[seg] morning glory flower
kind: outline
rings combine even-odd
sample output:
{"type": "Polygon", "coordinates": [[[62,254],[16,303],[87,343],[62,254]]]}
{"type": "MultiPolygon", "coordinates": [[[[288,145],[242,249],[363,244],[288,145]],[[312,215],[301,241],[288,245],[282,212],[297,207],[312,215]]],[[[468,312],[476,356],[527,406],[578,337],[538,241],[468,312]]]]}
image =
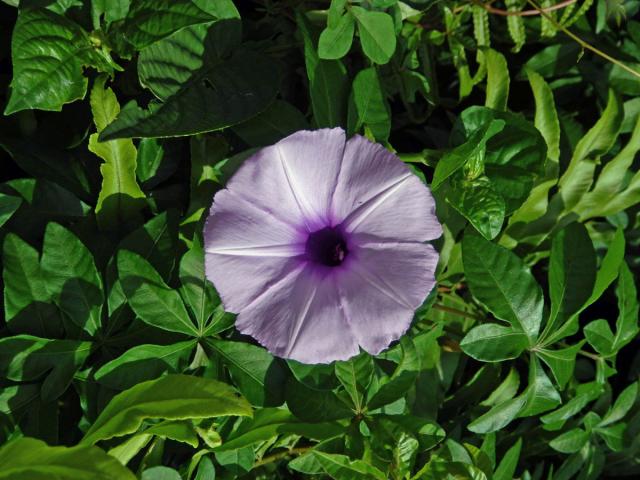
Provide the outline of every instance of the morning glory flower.
{"type": "Polygon", "coordinates": [[[205,227],[206,274],[217,289],[226,310],[237,314],[236,327],[240,332],[251,336],[275,355],[307,363],[324,363],[347,359],[359,353],[359,347],[372,354],[377,354],[403,335],[410,326],[414,313],[435,285],[434,273],[438,259],[437,251],[427,242],[440,236],[443,230],[436,217],[434,200],[429,190],[405,164],[383,147],[357,135],[346,141],[344,130],[337,128],[297,132],[249,157],[229,181],[226,188],[216,193],[205,227]]]}

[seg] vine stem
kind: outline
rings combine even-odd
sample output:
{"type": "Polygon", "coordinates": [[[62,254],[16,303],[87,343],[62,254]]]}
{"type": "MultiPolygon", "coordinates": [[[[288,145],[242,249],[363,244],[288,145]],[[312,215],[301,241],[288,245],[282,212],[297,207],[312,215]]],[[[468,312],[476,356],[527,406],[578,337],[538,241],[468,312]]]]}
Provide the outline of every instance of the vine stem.
{"type": "Polygon", "coordinates": [[[526,0],[532,6],[543,16],[553,24],[555,28],[557,28],[575,41],[583,48],[591,51],[597,55],[618,66],[624,70],[638,78],[640,78],[640,72],[633,69],[583,40],[567,28],[560,24],[537,4],[532,0],[526,0]]]}
{"type": "Polygon", "coordinates": [[[253,468],[255,468],[274,462],[291,455],[299,455],[303,454],[312,449],[312,447],[296,447],[280,452],[265,457],[260,460],[255,462],[253,468]]]}
{"type": "Polygon", "coordinates": [[[490,6],[490,3],[483,3],[479,1],[474,1],[473,3],[477,4],[490,13],[501,16],[531,16],[542,15],[544,11],[546,13],[567,7],[568,6],[577,2],[577,0],[565,0],[557,4],[541,9],[535,9],[523,11],[509,11],[493,7],[490,6]]]}

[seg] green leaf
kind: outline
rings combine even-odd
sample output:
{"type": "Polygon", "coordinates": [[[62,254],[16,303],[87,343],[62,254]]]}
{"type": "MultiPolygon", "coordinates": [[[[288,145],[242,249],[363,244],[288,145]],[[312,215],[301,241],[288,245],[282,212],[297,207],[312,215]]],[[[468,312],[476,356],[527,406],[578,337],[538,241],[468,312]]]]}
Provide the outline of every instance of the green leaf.
{"type": "Polygon", "coordinates": [[[196,321],[199,330],[204,331],[205,326],[213,313],[214,315],[214,323],[225,324],[224,317],[225,313],[217,294],[210,281],[206,278],[204,264],[204,250],[199,240],[194,240],[191,249],[185,253],[180,261],[179,274],[181,285],[180,291],[181,295],[196,321]]]}
{"type": "Polygon", "coordinates": [[[47,288],[36,250],[13,233],[8,233],[4,240],[2,261],[3,265],[4,299],[4,309],[5,319],[9,327],[17,331],[32,333],[46,337],[55,337],[61,334],[61,324],[57,308],[53,305],[51,295],[47,288]]]}
{"type": "Polygon", "coordinates": [[[118,253],[117,262],[120,282],[131,307],[136,314],[143,322],[161,329],[196,337],[200,334],[193,324],[178,292],[168,287],[154,268],[142,256],[126,250],[122,250],[118,253]]]}
{"type": "Polygon", "coordinates": [[[559,387],[562,389],[573,376],[576,358],[577,354],[584,342],[584,340],[575,345],[566,348],[555,350],[551,350],[543,348],[537,349],[535,353],[550,369],[559,387]]]}
{"type": "Polygon", "coordinates": [[[491,180],[492,186],[503,198],[505,202],[507,214],[516,210],[527,199],[536,179],[544,173],[544,166],[546,158],[546,143],[539,131],[530,123],[520,116],[507,112],[501,112],[484,107],[474,106],[464,110],[454,125],[451,135],[451,144],[459,144],[469,139],[472,134],[495,119],[505,121],[505,127],[487,141],[484,158],[484,173],[491,180]]]}
{"type": "Polygon", "coordinates": [[[247,402],[236,393],[230,386],[211,379],[182,375],[167,375],[159,379],[141,383],[115,396],[104,409],[86,433],[80,444],[85,445],[136,432],[145,419],[160,418],[170,420],[197,419],[232,415],[251,416],[251,409],[247,402]]]}
{"type": "Polygon", "coordinates": [[[590,345],[599,353],[603,355],[608,355],[612,353],[612,349],[614,336],[608,321],[604,319],[599,319],[591,322],[585,326],[583,332],[590,345]]]}
{"type": "Polygon", "coordinates": [[[622,420],[635,404],[638,398],[638,382],[635,382],[628,386],[621,392],[611,408],[605,415],[602,420],[598,425],[600,427],[604,427],[622,420]]]}
{"type": "Polygon", "coordinates": [[[97,447],[85,446],[66,447],[62,446],[52,447],[40,440],[24,437],[12,441],[4,445],[0,451],[0,479],[5,480],[50,480],[53,474],[58,480],[82,480],[92,478],[116,479],[121,480],[136,480],[135,475],[115,459],[97,447]]]}
{"type": "Polygon", "coordinates": [[[298,27],[303,37],[306,70],[309,81],[309,91],[315,124],[320,128],[329,127],[344,126],[346,118],[349,92],[349,85],[347,71],[343,63],[338,60],[324,60],[319,58],[314,43],[309,22],[304,15],[298,13],[296,17],[298,27]]]}
{"type": "Polygon", "coordinates": [[[529,385],[522,395],[525,400],[525,404],[517,416],[524,417],[537,415],[553,408],[560,404],[561,400],[560,396],[553,386],[550,380],[542,368],[537,358],[531,354],[529,368],[529,385]]]}
{"type": "Polygon", "coordinates": [[[576,206],[584,194],[588,192],[593,182],[593,177],[599,158],[610,150],[618,135],[624,115],[622,101],[614,91],[610,90],[607,106],[597,122],[581,139],[578,143],[568,166],[559,181],[560,197],[565,211],[569,211],[576,206]]]}
{"type": "Polygon", "coordinates": [[[625,437],[626,437],[627,425],[623,423],[621,423],[605,428],[599,427],[595,428],[594,430],[604,441],[609,449],[610,449],[614,452],[620,452],[628,448],[628,443],[625,437]]]}
{"type": "Polygon", "coordinates": [[[224,440],[221,446],[216,447],[216,451],[234,450],[255,444],[282,435],[294,434],[317,440],[323,440],[337,436],[345,432],[345,427],[338,422],[310,423],[301,422],[286,409],[276,408],[261,408],[256,410],[252,418],[245,418],[236,424],[230,434],[224,440]]]}
{"type": "Polygon", "coordinates": [[[309,125],[302,112],[289,103],[282,100],[276,100],[264,111],[247,121],[232,127],[233,131],[243,140],[251,146],[265,146],[272,145],[281,139],[299,130],[306,130],[310,129],[309,125]]]}
{"type": "Polygon", "coordinates": [[[402,350],[402,356],[395,370],[386,382],[380,384],[380,386],[370,397],[367,401],[367,406],[369,410],[373,410],[391,403],[402,397],[413,385],[420,371],[420,358],[413,342],[409,337],[403,336],[400,340],[400,346],[402,350]]]}
{"type": "Polygon", "coordinates": [[[611,215],[626,209],[632,205],[637,204],[640,200],[637,192],[640,175],[637,171],[629,179],[635,157],[640,148],[640,118],[637,119],[631,137],[627,143],[611,160],[607,161],[600,173],[593,189],[584,195],[574,209],[580,216],[581,220],[594,217],[611,215]]]}
{"type": "Polygon", "coordinates": [[[542,422],[546,424],[551,424],[563,422],[575,415],[585,408],[587,404],[599,397],[604,391],[602,384],[595,382],[588,382],[590,383],[581,384],[576,390],[576,395],[558,409],[541,417],[542,422]]]}
{"type": "Polygon", "coordinates": [[[144,50],[139,59],[140,82],[148,86],[160,100],[151,102],[148,109],[142,109],[133,101],[126,105],[115,120],[100,135],[101,140],[128,137],[167,137],[189,135],[221,129],[245,121],[266,109],[276,95],[279,80],[277,71],[268,57],[246,48],[236,48],[230,55],[228,50],[234,48],[239,35],[237,19],[216,21],[209,27],[202,25],[186,29],[144,50]]]}
{"type": "Polygon", "coordinates": [[[493,480],[513,480],[520,456],[522,445],[522,438],[518,438],[515,444],[509,448],[503,457],[495,471],[493,476],[493,480]]]}
{"type": "Polygon", "coordinates": [[[287,382],[285,389],[285,397],[288,408],[296,417],[305,422],[317,423],[348,418],[353,416],[352,410],[333,392],[329,390],[320,390],[314,389],[303,384],[290,377],[287,382]]]}
{"type": "Polygon", "coordinates": [[[553,332],[556,325],[564,323],[583,306],[590,296],[595,283],[596,273],[596,256],[592,242],[586,229],[583,224],[575,222],[565,227],[555,235],[552,242],[549,272],[549,291],[551,299],[551,313],[544,331],[553,332]]]}
{"type": "Polygon", "coordinates": [[[119,246],[120,249],[127,250],[138,254],[150,263],[164,279],[170,279],[175,266],[178,237],[178,212],[174,210],[168,210],[155,216],[123,239],[119,246]]]}
{"type": "Polygon", "coordinates": [[[639,306],[637,296],[637,292],[633,275],[625,262],[621,264],[616,291],[616,295],[618,299],[618,306],[619,314],[616,323],[616,333],[613,340],[612,350],[616,352],[633,340],[640,330],[638,319],[639,306]]]}
{"type": "Polygon", "coordinates": [[[529,385],[519,396],[493,406],[489,411],[472,421],[467,428],[476,433],[488,433],[497,431],[503,428],[516,418],[537,415],[556,406],[561,403],[561,398],[542,369],[536,357],[531,354],[529,373],[529,385]]]}
{"type": "Polygon", "coordinates": [[[42,273],[49,293],[62,312],[68,316],[74,324],[81,328],[91,335],[95,334],[101,326],[101,318],[104,299],[102,280],[96,268],[92,254],[80,240],[70,231],[58,224],[53,222],[48,224],[45,233],[41,263],[42,273]]]}
{"type": "Polygon", "coordinates": [[[364,398],[368,387],[371,382],[374,369],[374,365],[371,356],[366,353],[362,353],[346,361],[337,361],[334,365],[336,376],[349,395],[357,412],[362,412],[364,398]]]}
{"type": "Polygon", "coordinates": [[[447,192],[446,201],[470,222],[472,226],[488,240],[495,238],[501,231],[504,220],[506,207],[503,198],[495,189],[491,181],[485,176],[471,180],[463,180],[451,183],[451,189],[447,192]]]}
{"type": "Polygon", "coordinates": [[[507,62],[503,55],[492,49],[483,50],[486,61],[487,75],[487,86],[485,106],[496,110],[505,111],[507,107],[510,80],[507,62]]]}
{"type": "Polygon", "coordinates": [[[568,454],[579,452],[589,439],[590,435],[588,432],[579,428],[575,428],[560,435],[549,442],[549,446],[555,450],[562,453],[568,454]]]}
{"type": "Polygon", "coordinates": [[[255,461],[255,453],[252,447],[246,447],[236,450],[215,452],[215,457],[218,463],[235,476],[243,475],[249,472],[253,466],[255,461]]]}
{"type": "Polygon", "coordinates": [[[324,474],[336,480],[369,480],[374,479],[383,480],[387,478],[383,472],[361,460],[352,460],[348,457],[344,455],[328,453],[317,450],[311,450],[311,451],[289,462],[288,466],[294,470],[307,474],[324,474]]]}
{"type": "Polygon", "coordinates": [[[144,138],[139,141],[138,152],[136,162],[136,175],[138,179],[146,189],[150,189],[165,180],[173,174],[177,168],[179,159],[174,155],[167,154],[162,141],[151,138],[144,138]]]}
{"type": "Polygon", "coordinates": [[[101,366],[95,373],[95,381],[115,390],[124,390],[142,382],[160,377],[163,373],[180,373],[188,366],[191,355],[196,344],[195,340],[177,342],[167,346],[146,344],[136,346],[130,349],[115,359],[101,366]]]}
{"type": "Polygon", "coordinates": [[[350,12],[346,12],[338,21],[335,25],[326,27],[319,37],[318,50],[318,54],[321,59],[339,59],[347,54],[351,47],[353,39],[355,24],[354,17],[350,12]]]}
{"type": "Polygon", "coordinates": [[[21,10],[13,30],[12,45],[13,78],[11,84],[11,93],[5,109],[5,115],[28,109],[37,109],[53,111],[60,111],[64,104],[84,98],[87,86],[87,80],[83,75],[83,65],[98,65],[102,71],[108,70],[93,48],[90,38],[82,28],[70,20],[49,10],[39,8],[21,10]]]}
{"type": "Polygon", "coordinates": [[[156,466],[151,468],[147,469],[142,473],[141,480],[182,480],[181,474],[174,469],[168,467],[162,466],[156,466]]]}
{"type": "Polygon", "coordinates": [[[377,64],[384,64],[388,63],[396,49],[396,37],[392,18],[388,14],[381,12],[368,11],[361,7],[355,6],[351,6],[350,10],[355,18],[358,25],[358,30],[363,51],[367,57],[377,64]]]}
{"type": "Polygon", "coordinates": [[[494,406],[487,412],[474,420],[466,427],[471,431],[475,433],[488,433],[498,431],[507,425],[516,418],[526,402],[525,397],[521,395],[494,406]]]}
{"type": "Polygon", "coordinates": [[[465,271],[472,294],[498,318],[507,321],[516,329],[525,333],[532,345],[537,336],[542,318],[543,300],[541,289],[522,260],[512,252],[506,249],[475,235],[466,234],[463,239],[462,246],[462,255],[465,271]]]}
{"type": "Polygon", "coordinates": [[[137,152],[133,143],[130,139],[115,140],[104,142],[99,141],[99,134],[116,118],[120,111],[120,107],[114,92],[109,88],[105,88],[106,76],[97,79],[91,93],[90,102],[97,133],[92,134],[89,140],[89,150],[105,161],[100,167],[102,178],[102,185],[95,210],[100,225],[104,228],[114,229],[119,225],[136,217],[145,205],[143,193],[136,181],[136,162],[137,152]]]}
{"type": "Polygon", "coordinates": [[[43,382],[41,394],[44,400],[48,402],[55,400],[67,389],[76,371],[84,362],[89,355],[91,348],[91,343],[71,340],[52,340],[35,337],[28,335],[17,336],[0,339],[0,371],[3,377],[15,381],[35,381],[47,375],[43,382]]]}
{"type": "MultiPolygon", "coordinates": [[[[533,93],[536,106],[534,124],[544,138],[547,145],[547,157],[554,166],[556,176],[560,154],[560,137],[561,133],[553,93],[550,87],[539,74],[532,70],[527,70],[527,76],[533,93]]],[[[546,169],[549,171],[549,164],[546,169]]]]}
{"type": "Polygon", "coordinates": [[[487,362],[499,362],[518,357],[528,346],[529,342],[527,337],[524,333],[513,328],[490,323],[477,326],[471,329],[465,336],[459,345],[465,353],[477,360],[487,362]]]}
{"type": "Polygon", "coordinates": [[[22,199],[19,197],[0,193],[0,228],[7,222],[20,206],[22,203],[22,199]]]}
{"type": "Polygon", "coordinates": [[[524,65],[524,70],[531,70],[546,78],[551,77],[555,78],[575,67],[581,55],[581,47],[573,41],[567,43],[553,44],[543,49],[531,57],[524,65]]]}
{"type": "Polygon", "coordinates": [[[460,145],[445,153],[436,165],[431,186],[434,191],[441,186],[443,182],[464,165],[472,158],[482,154],[488,140],[501,131],[505,125],[505,121],[498,119],[494,119],[482,125],[469,136],[469,138],[460,145]]]}
{"type": "MultiPolygon", "coordinates": [[[[559,340],[577,332],[579,327],[578,320],[578,315],[602,296],[605,291],[609,286],[618,276],[619,269],[624,257],[625,247],[625,240],[623,231],[618,229],[608,247],[607,252],[596,275],[595,283],[591,295],[578,311],[567,321],[562,325],[553,333],[548,336],[544,343],[548,345],[552,344],[559,340]]],[[[590,328],[595,329],[599,332],[605,331],[602,326],[592,326],[586,325],[585,332],[588,336],[590,328]]],[[[606,329],[610,330],[607,324],[606,329]]],[[[596,331],[592,332],[597,335],[596,331]]]]}
{"type": "Polygon", "coordinates": [[[140,50],[163,38],[168,36],[184,27],[200,23],[210,22],[216,18],[202,10],[192,0],[138,0],[133,2],[124,22],[121,33],[136,49],[140,50]]]}
{"type": "Polygon", "coordinates": [[[360,130],[363,126],[368,127],[377,141],[383,142],[388,140],[391,127],[391,120],[384,92],[375,67],[371,67],[360,71],[353,80],[352,93],[350,100],[349,118],[348,123],[350,127],[349,130],[355,132],[360,130]]]}
{"type": "Polygon", "coordinates": [[[262,407],[277,406],[283,404],[284,386],[287,377],[286,370],[279,359],[274,358],[266,349],[243,342],[234,342],[225,340],[207,339],[207,343],[220,357],[229,370],[234,381],[240,391],[253,405],[262,407]]]}

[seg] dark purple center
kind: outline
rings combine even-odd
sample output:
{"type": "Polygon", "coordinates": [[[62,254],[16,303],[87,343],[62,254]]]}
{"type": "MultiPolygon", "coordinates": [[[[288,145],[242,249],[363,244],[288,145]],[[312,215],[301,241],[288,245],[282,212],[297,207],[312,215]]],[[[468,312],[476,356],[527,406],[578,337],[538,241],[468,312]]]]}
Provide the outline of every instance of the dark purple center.
{"type": "Polygon", "coordinates": [[[348,254],[347,244],[344,236],[338,227],[326,227],[322,229],[311,233],[306,241],[305,252],[308,259],[319,264],[331,267],[340,266],[348,254]]]}

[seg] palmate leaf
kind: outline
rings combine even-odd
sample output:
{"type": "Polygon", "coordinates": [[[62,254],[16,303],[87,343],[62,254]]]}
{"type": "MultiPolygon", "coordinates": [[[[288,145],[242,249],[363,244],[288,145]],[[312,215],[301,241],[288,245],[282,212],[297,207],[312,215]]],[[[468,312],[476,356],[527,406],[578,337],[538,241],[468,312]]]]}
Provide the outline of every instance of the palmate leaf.
{"type": "Polygon", "coordinates": [[[524,332],[517,330],[513,328],[496,324],[484,324],[475,327],[468,332],[459,345],[466,354],[478,360],[488,362],[501,362],[510,359],[516,358],[528,347],[529,343],[528,339],[524,332]]]}
{"type": "Polygon", "coordinates": [[[41,263],[41,267],[47,290],[62,312],[69,317],[71,321],[91,335],[95,334],[101,326],[101,318],[104,299],[102,280],[96,268],[92,254],[82,242],[70,231],[58,224],[53,222],[48,224],[46,228],[41,263]]]}
{"type": "Polygon", "coordinates": [[[367,389],[371,381],[374,370],[374,365],[371,356],[366,353],[361,354],[346,361],[337,361],[334,365],[336,376],[349,395],[357,412],[361,412],[363,407],[363,401],[365,397],[367,389]]]}
{"type": "Polygon", "coordinates": [[[115,120],[101,133],[100,140],[131,137],[167,137],[189,135],[221,129],[244,121],[266,109],[275,97],[278,87],[278,74],[267,57],[246,48],[235,48],[238,38],[238,19],[219,20],[208,27],[203,24],[177,32],[172,36],[146,49],[140,59],[141,82],[149,87],[162,101],[152,101],[147,109],[141,108],[133,101],[126,105],[115,120]],[[221,58],[229,50],[233,50],[229,57],[221,58]]]}
{"type": "Polygon", "coordinates": [[[101,366],[95,373],[95,381],[116,390],[124,390],[144,381],[155,379],[167,372],[172,373],[180,373],[188,366],[190,358],[196,344],[195,340],[170,344],[169,346],[145,344],[136,346],[128,350],[117,358],[101,366]]]}
{"type": "Polygon", "coordinates": [[[4,239],[2,260],[3,264],[4,300],[4,312],[6,321],[10,329],[14,331],[34,334],[46,337],[58,337],[61,333],[62,327],[57,307],[53,303],[52,297],[46,286],[37,251],[15,234],[9,233],[4,239]]]}
{"type": "Polygon", "coordinates": [[[536,340],[542,319],[543,303],[542,291],[529,270],[520,258],[512,252],[480,237],[472,234],[465,234],[462,245],[462,254],[465,271],[471,291],[476,298],[481,302],[497,317],[510,323],[513,328],[524,333],[528,338],[531,345],[536,340]]]}
{"type": "Polygon", "coordinates": [[[141,383],[115,396],[104,409],[89,429],[80,443],[82,445],[90,445],[99,441],[135,432],[145,419],[159,418],[168,420],[195,419],[234,415],[251,416],[251,409],[248,403],[235,392],[230,386],[211,379],[182,375],[167,375],[159,379],[141,383]]]}
{"type": "Polygon", "coordinates": [[[32,480],[50,480],[54,471],[56,479],[63,480],[81,480],[90,478],[103,479],[136,480],[136,476],[113,457],[96,447],[90,446],[84,446],[66,447],[62,446],[52,447],[40,440],[25,437],[9,442],[0,449],[0,480],[20,480],[28,478],[32,480]]]}
{"type": "Polygon", "coordinates": [[[126,250],[122,250],[118,253],[117,262],[120,282],[131,307],[139,318],[144,322],[161,329],[196,337],[199,335],[199,330],[193,324],[178,292],[167,286],[158,273],[142,256],[126,250]]]}
{"type": "Polygon", "coordinates": [[[33,381],[46,377],[42,384],[41,395],[45,401],[52,401],[58,398],[68,387],[77,369],[80,368],[89,355],[91,348],[91,342],[84,342],[72,340],[52,340],[25,335],[11,337],[0,339],[0,371],[3,377],[15,381],[33,381]]]}
{"type": "Polygon", "coordinates": [[[11,85],[11,94],[5,110],[6,115],[27,109],[36,109],[60,111],[64,104],[83,98],[86,92],[87,80],[83,75],[83,66],[92,65],[103,71],[111,71],[104,58],[95,50],[87,33],[78,25],[63,16],[42,8],[20,10],[17,22],[13,30],[12,45],[13,78],[11,85]]]}
{"type": "Polygon", "coordinates": [[[228,368],[235,383],[242,394],[254,405],[264,407],[281,405],[284,400],[284,385],[287,377],[286,370],[280,360],[275,358],[266,349],[243,342],[236,342],[213,339],[207,339],[206,343],[221,359],[228,368]]]}
{"type": "MultiPolygon", "coordinates": [[[[585,227],[579,223],[572,223],[560,231],[554,236],[552,244],[549,271],[549,291],[551,299],[551,310],[549,319],[545,328],[545,332],[552,332],[556,326],[564,323],[583,306],[590,296],[594,286],[596,277],[596,256],[591,239],[585,227]]],[[[546,336],[543,331],[542,337],[546,336]]]]}

